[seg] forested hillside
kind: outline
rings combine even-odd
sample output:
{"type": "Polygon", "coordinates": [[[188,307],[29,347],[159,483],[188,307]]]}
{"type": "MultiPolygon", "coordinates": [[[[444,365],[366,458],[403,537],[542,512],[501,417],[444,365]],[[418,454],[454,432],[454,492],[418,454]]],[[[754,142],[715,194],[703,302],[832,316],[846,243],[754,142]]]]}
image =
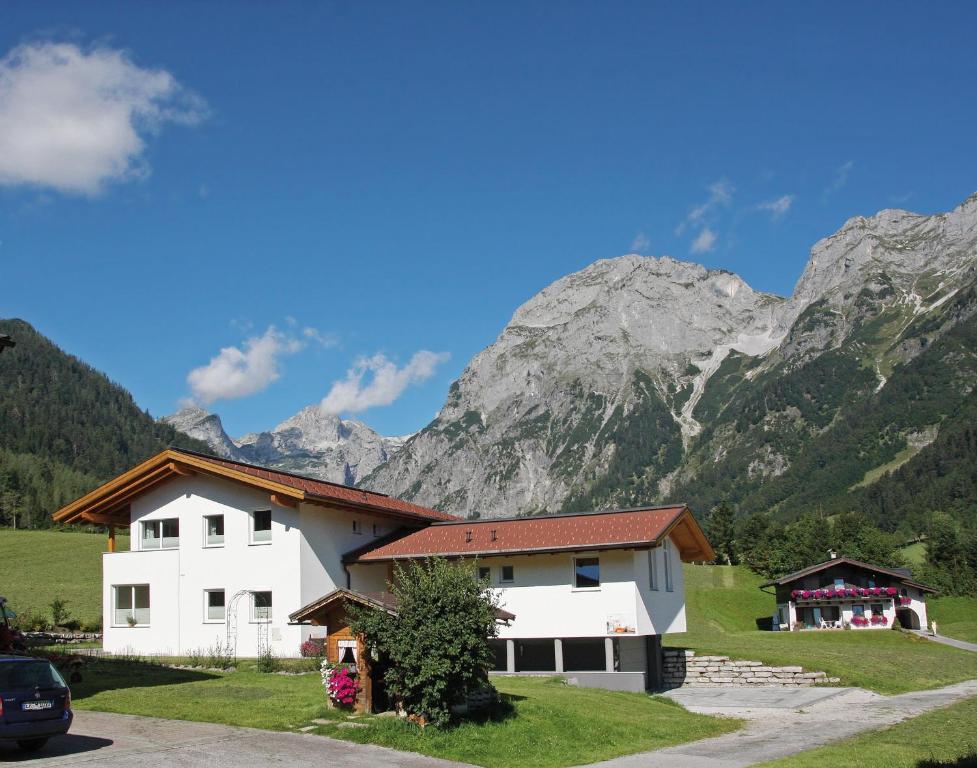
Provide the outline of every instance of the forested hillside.
{"type": "Polygon", "coordinates": [[[17,345],[0,353],[0,524],[22,527],[46,527],[52,511],[170,444],[208,452],[208,447],[159,422],[138,407],[129,393],[95,369],[57,347],[23,320],[0,320],[0,333],[11,335],[17,345]]]}

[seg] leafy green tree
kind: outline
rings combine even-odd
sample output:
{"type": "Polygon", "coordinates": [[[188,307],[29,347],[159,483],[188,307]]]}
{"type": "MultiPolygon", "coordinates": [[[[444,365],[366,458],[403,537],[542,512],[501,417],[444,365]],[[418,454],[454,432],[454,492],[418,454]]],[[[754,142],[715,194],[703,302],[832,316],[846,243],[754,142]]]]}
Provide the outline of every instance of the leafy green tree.
{"type": "Polygon", "coordinates": [[[387,689],[394,698],[400,700],[408,713],[424,717],[437,727],[447,724],[451,717],[451,706],[464,698],[466,694],[486,685],[494,656],[488,640],[497,634],[495,613],[496,599],[484,583],[477,581],[474,562],[452,563],[440,557],[418,562],[410,562],[406,567],[396,566],[390,589],[398,601],[397,615],[365,608],[350,607],[351,631],[364,637],[368,646],[389,663],[385,678],[387,689]]]}
{"type": "Polygon", "coordinates": [[[716,553],[716,562],[720,564],[733,565],[738,562],[736,547],[736,534],[733,508],[728,502],[724,501],[714,507],[706,524],[706,534],[716,553]]]}

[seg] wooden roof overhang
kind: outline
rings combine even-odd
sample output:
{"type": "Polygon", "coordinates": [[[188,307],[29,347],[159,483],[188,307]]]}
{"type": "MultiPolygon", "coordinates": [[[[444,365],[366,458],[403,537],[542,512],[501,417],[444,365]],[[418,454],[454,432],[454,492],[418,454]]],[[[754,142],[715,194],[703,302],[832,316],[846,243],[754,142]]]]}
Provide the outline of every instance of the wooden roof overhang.
{"type": "Polygon", "coordinates": [[[129,524],[129,502],[137,496],[173,478],[202,474],[222,477],[268,491],[272,502],[284,506],[296,507],[306,496],[304,491],[216,464],[191,454],[166,449],[57,511],[53,516],[54,521],[64,524],[86,523],[124,526],[129,524]]]}

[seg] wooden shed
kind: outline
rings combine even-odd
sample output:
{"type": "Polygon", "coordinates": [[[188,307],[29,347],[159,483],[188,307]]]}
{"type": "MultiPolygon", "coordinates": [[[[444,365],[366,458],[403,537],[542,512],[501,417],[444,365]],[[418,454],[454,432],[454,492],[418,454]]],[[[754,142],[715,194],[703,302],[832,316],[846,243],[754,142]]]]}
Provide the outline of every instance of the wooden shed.
{"type": "Polygon", "coordinates": [[[361,637],[354,636],[349,625],[348,606],[352,604],[396,614],[396,599],[391,593],[361,593],[345,589],[337,589],[290,615],[290,620],[299,623],[307,623],[326,628],[325,653],[327,661],[336,664],[340,663],[355,664],[361,688],[354,709],[358,712],[372,712],[375,704],[386,709],[387,702],[383,692],[382,671],[371,657],[361,637]]]}

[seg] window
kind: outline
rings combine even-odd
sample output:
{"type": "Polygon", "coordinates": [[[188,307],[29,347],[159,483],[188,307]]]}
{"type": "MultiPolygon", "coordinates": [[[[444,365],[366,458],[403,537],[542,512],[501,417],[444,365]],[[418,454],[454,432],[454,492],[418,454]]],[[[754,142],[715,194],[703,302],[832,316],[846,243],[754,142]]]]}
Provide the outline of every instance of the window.
{"type": "Polygon", "coordinates": [[[865,607],[861,604],[853,604],[852,607],[852,612],[854,616],[863,616],[865,612],[865,607]]]}
{"type": "Polygon", "coordinates": [[[224,515],[213,515],[204,517],[205,523],[205,546],[211,547],[224,545],[224,515]]]}
{"type": "Polygon", "coordinates": [[[361,524],[359,520],[352,520],[352,530],[354,534],[362,534],[361,524]]]}
{"type": "Polygon", "coordinates": [[[252,513],[252,522],[253,526],[252,535],[252,543],[258,544],[271,542],[271,510],[261,510],[252,513]]]}
{"type": "Polygon", "coordinates": [[[873,616],[880,616],[884,614],[883,605],[880,603],[874,603],[870,605],[870,609],[873,616]]]}
{"type": "Polygon", "coordinates": [[[372,535],[375,537],[379,537],[381,534],[381,529],[379,525],[373,522],[372,529],[372,535]]]}
{"type": "Polygon", "coordinates": [[[574,558],[574,587],[577,589],[595,589],[600,587],[600,578],[599,559],[595,557],[586,557],[584,558],[574,558]]]}
{"type": "Polygon", "coordinates": [[[148,585],[122,585],[113,587],[114,599],[113,624],[117,626],[135,626],[150,625],[150,598],[148,585]]]}
{"type": "Polygon", "coordinates": [[[343,640],[341,639],[337,641],[337,649],[338,663],[343,664],[356,664],[357,660],[357,640],[343,640]]]}
{"type": "Polygon", "coordinates": [[[504,583],[514,582],[514,567],[510,565],[502,565],[501,570],[500,581],[504,583]]]}
{"type": "Polygon", "coordinates": [[[269,591],[257,591],[253,593],[253,615],[252,620],[256,622],[265,621],[270,621],[272,618],[272,593],[269,591]]]}
{"type": "Polygon", "coordinates": [[[142,525],[141,550],[155,549],[170,549],[179,547],[179,520],[175,519],[144,521],[142,525]]]}
{"type": "Polygon", "coordinates": [[[649,568],[649,585],[651,590],[656,591],[659,589],[658,582],[658,548],[653,548],[648,552],[649,568]]]}
{"type": "Polygon", "coordinates": [[[491,567],[478,567],[478,581],[491,581],[491,567]]]}
{"type": "Polygon", "coordinates": [[[671,592],[673,591],[673,585],[671,559],[671,545],[670,540],[665,540],[663,553],[664,565],[665,585],[666,591],[671,592]]]}
{"type": "Polygon", "coordinates": [[[845,582],[844,578],[834,578],[834,589],[841,589],[845,588],[845,582]]]}
{"type": "Polygon", "coordinates": [[[225,592],[223,589],[205,590],[205,621],[210,622],[224,622],[226,617],[225,606],[225,592]]]}

